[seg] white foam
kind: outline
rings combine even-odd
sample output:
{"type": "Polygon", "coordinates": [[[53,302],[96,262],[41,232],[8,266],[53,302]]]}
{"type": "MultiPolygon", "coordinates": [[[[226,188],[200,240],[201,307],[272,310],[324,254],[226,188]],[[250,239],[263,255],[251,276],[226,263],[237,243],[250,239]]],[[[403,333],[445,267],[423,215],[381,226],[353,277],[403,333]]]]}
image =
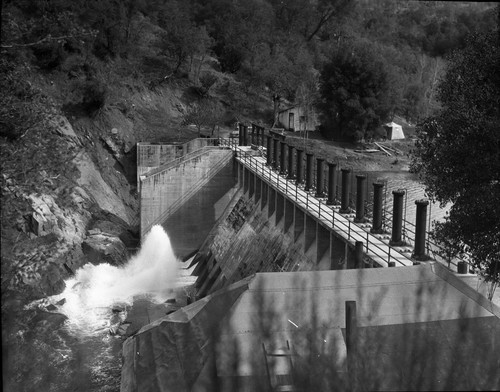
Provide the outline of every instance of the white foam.
{"type": "Polygon", "coordinates": [[[66,288],[63,293],[53,298],[53,302],[63,298],[67,301],[60,307],[59,311],[65,314],[69,319],[70,324],[88,330],[98,331],[109,327],[109,315],[111,311],[111,306],[118,303],[122,305],[132,305],[134,296],[143,295],[149,295],[154,302],[161,302],[171,296],[171,289],[177,285],[176,281],[178,277],[178,261],[171,247],[169,238],[161,226],[155,225],[147,235],[140,251],[123,266],[117,267],[106,264],[95,265],[87,264],[76,272],[75,277],[66,281],[66,288]]]}

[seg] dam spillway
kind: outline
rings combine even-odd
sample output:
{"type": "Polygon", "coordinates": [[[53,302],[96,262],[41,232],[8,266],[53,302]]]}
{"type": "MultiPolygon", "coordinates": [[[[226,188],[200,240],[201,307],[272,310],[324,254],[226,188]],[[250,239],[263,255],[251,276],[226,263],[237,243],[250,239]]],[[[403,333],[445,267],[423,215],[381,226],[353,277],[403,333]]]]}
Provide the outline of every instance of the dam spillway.
{"type": "MultiPolygon", "coordinates": [[[[405,266],[415,265],[428,258],[426,253],[429,249],[425,228],[426,216],[420,212],[421,231],[418,242],[420,255],[410,246],[414,240],[402,226],[402,216],[383,220],[385,227],[392,229],[392,238],[386,231],[374,228],[375,220],[371,221],[359,207],[365,205],[366,178],[360,175],[356,176],[357,187],[350,186],[350,172],[328,162],[328,173],[323,173],[327,166],[319,158],[314,165],[314,157],[308,152],[304,161],[298,151],[294,160],[292,148],[287,149],[279,135],[267,134],[267,144],[272,150],[263,148],[264,134],[256,126],[251,138],[256,144],[248,143],[248,132],[240,132],[240,139],[196,139],[183,145],[160,145],[142,144],[138,146],[138,170],[141,194],[141,234],[144,235],[153,224],[163,224],[170,236],[182,233],[177,241],[173,238],[173,244],[184,241],[177,253],[184,258],[196,251],[197,298],[256,272],[342,269],[405,266]],[[185,220],[187,211],[192,223],[205,220],[205,229],[201,231],[185,220]],[[216,201],[217,213],[211,214],[207,205],[216,201]],[[356,189],[356,203],[352,202],[352,188],[356,189]],[[214,191],[218,195],[207,203],[214,191]],[[200,206],[200,200],[205,200],[205,206],[200,206]],[[220,178],[233,179],[220,182],[220,178]]],[[[402,207],[402,200],[394,191],[395,212],[402,207]]],[[[381,184],[374,184],[375,194],[381,184]]],[[[374,196],[374,208],[378,204],[374,196]]],[[[383,209],[379,201],[377,209],[383,209]]],[[[383,219],[378,216],[380,226],[383,219]]]]}
{"type": "MultiPolygon", "coordinates": [[[[440,349],[449,358],[454,358],[453,349],[463,345],[464,339],[454,339],[450,345],[448,336],[435,335],[449,329],[443,322],[454,328],[470,321],[471,338],[476,337],[481,323],[488,322],[463,358],[469,363],[471,355],[485,367],[499,349],[494,345],[477,354],[478,341],[485,341],[491,328],[497,328],[499,311],[445,267],[433,261],[419,265],[411,250],[401,255],[411,264],[397,268],[369,268],[383,265],[370,258],[359,235],[373,234],[388,246],[387,253],[408,248],[390,242],[398,238],[384,233],[371,233],[369,219],[355,222],[361,216],[354,211],[340,212],[343,203],[328,204],[328,199],[320,198],[309,173],[310,189],[306,192],[302,184],[287,180],[289,173],[267,165],[268,152],[256,146],[240,146],[232,140],[221,139],[214,142],[219,148],[232,150],[232,167],[235,180],[234,193],[201,246],[191,264],[196,266],[196,301],[147,325],[124,342],[121,391],[189,391],[208,386],[208,390],[242,390],[234,385],[254,387],[247,390],[265,390],[271,383],[271,372],[276,370],[267,363],[267,352],[283,346],[294,349],[294,361],[316,359],[314,345],[301,347],[311,336],[333,345],[324,351],[338,356],[324,363],[335,379],[351,374],[348,341],[348,325],[351,320],[342,305],[359,303],[357,320],[361,331],[378,332],[365,342],[380,343],[381,350],[363,347],[364,358],[372,361],[367,375],[381,374],[384,381],[399,365],[406,369],[415,367],[414,349],[404,344],[440,349]],[[379,354],[391,344],[390,362],[382,361],[379,354]],[[230,366],[242,357],[245,366],[230,366]],[[416,330],[418,339],[407,333],[416,330]],[[400,353],[409,356],[403,362],[400,353]]],[[[433,350],[418,359],[427,365],[435,356],[433,350]]],[[[442,379],[441,374],[426,374],[424,379],[439,383],[442,379]]],[[[389,389],[405,389],[400,380],[391,381],[389,389]]],[[[395,210],[401,210],[400,195],[395,194],[395,210]]],[[[307,372],[317,370],[318,363],[313,363],[307,372]]],[[[188,199],[184,204],[190,208],[193,204],[188,199]]],[[[443,361],[453,366],[456,361],[443,361]]]]}

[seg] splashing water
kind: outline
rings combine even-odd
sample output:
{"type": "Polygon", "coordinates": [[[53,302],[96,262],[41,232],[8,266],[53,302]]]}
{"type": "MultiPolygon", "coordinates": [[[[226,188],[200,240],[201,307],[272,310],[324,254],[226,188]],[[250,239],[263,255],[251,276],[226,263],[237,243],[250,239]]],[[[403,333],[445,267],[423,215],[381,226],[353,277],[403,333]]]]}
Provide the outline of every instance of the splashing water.
{"type": "MultiPolygon", "coordinates": [[[[155,225],[146,237],[139,253],[131,258],[124,266],[117,267],[106,264],[95,265],[87,264],[77,271],[75,277],[66,281],[66,288],[64,292],[51,298],[54,302],[64,298],[66,302],[57,310],[66,315],[71,328],[87,334],[97,333],[109,327],[112,306],[118,304],[122,307],[131,306],[135,297],[147,295],[152,302],[160,303],[172,295],[172,289],[176,284],[178,273],[178,262],[172,250],[168,236],[160,225],[155,225]]],[[[122,317],[126,317],[126,312],[122,312],[122,317]]]]}

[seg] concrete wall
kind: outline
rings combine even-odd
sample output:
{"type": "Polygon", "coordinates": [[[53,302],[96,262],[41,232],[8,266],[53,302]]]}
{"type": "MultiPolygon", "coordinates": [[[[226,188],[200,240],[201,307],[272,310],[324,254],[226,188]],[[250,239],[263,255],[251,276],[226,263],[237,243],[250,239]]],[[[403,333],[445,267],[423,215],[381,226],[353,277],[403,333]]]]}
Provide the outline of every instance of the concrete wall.
{"type": "Polygon", "coordinates": [[[187,159],[162,166],[146,175],[141,177],[140,184],[141,206],[141,237],[146,234],[153,225],[162,223],[188,200],[204,185],[226,165],[232,160],[233,152],[230,150],[206,147],[187,159]]]}
{"type": "Polygon", "coordinates": [[[197,138],[183,144],[154,144],[145,142],[137,143],[137,183],[139,184],[140,176],[145,174],[152,170],[195,151],[207,146],[213,146],[217,144],[217,139],[197,138]]]}
{"type": "Polygon", "coordinates": [[[189,200],[167,218],[162,224],[169,237],[172,248],[175,254],[179,259],[184,260],[188,259],[200,248],[207,236],[223,213],[237,190],[236,183],[235,162],[231,159],[227,164],[222,167],[220,171],[197,190],[189,200]]]}

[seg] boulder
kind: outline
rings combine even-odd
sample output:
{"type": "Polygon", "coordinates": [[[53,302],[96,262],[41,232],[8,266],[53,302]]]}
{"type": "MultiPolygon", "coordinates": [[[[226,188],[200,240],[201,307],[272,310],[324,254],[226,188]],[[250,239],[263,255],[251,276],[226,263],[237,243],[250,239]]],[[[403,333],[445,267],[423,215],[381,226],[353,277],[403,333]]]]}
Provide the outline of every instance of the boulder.
{"type": "Polygon", "coordinates": [[[103,233],[99,233],[87,237],[82,244],[82,249],[88,261],[94,264],[98,264],[104,262],[114,265],[122,265],[128,258],[128,252],[125,246],[119,237],[108,235],[103,233]]]}

